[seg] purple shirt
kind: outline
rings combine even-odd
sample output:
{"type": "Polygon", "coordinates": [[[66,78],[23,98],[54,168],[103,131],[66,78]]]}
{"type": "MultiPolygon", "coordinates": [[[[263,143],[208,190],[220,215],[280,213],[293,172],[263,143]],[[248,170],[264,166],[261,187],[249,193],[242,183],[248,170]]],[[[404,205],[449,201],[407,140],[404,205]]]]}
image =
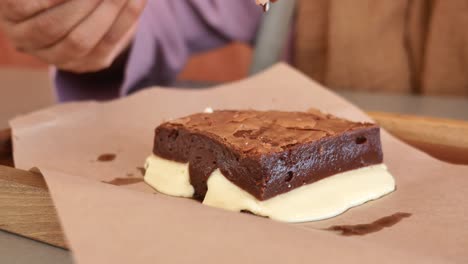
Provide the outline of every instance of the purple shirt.
{"type": "Polygon", "coordinates": [[[142,88],[155,85],[166,86],[173,84],[177,76],[191,55],[221,46],[233,41],[239,41],[252,44],[262,15],[261,9],[251,0],[149,0],[140,20],[137,32],[130,49],[119,57],[110,68],[96,73],[80,74],[58,71],[55,75],[55,84],[60,101],[86,100],[90,99],[99,100],[105,100],[123,96],[142,88]]]}

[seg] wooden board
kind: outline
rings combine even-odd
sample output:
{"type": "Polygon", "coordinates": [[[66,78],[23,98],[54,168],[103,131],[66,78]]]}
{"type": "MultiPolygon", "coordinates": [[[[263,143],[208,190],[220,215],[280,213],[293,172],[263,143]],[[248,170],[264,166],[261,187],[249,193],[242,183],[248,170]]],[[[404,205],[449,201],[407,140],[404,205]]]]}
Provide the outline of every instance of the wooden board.
{"type": "Polygon", "coordinates": [[[18,170],[10,167],[0,166],[0,229],[63,248],[67,248],[64,235],[53,203],[42,175],[27,171],[18,170]]]}
{"type": "MultiPolygon", "coordinates": [[[[63,248],[67,248],[66,240],[64,236],[55,210],[42,175],[29,171],[25,171],[12,168],[12,152],[10,131],[0,131],[0,229],[14,233],[63,248]]],[[[457,164],[468,164],[468,122],[452,120],[431,118],[383,113],[369,113],[379,124],[390,132],[404,141],[440,159],[457,164]]]]}

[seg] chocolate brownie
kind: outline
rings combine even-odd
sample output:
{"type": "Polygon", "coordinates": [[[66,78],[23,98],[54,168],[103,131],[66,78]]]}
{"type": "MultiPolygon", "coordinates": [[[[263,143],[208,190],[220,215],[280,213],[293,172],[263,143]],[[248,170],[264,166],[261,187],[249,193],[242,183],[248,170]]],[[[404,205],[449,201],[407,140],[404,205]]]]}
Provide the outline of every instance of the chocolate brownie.
{"type": "Polygon", "coordinates": [[[189,164],[190,182],[194,186],[196,199],[203,200],[207,190],[207,181],[212,172],[219,168],[224,176],[234,184],[251,194],[259,200],[266,200],[275,196],[339,173],[381,163],[383,159],[380,140],[380,131],[378,126],[370,123],[359,123],[341,119],[319,111],[299,112],[259,111],[250,110],[242,111],[231,111],[225,110],[212,113],[200,113],[163,123],[156,128],[153,153],[161,158],[189,164]]]}

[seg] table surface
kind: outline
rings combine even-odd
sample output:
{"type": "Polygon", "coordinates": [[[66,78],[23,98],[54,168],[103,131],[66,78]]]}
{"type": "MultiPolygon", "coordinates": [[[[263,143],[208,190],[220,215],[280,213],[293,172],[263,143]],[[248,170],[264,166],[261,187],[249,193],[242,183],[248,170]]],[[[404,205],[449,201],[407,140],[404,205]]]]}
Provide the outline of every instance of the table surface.
{"type": "MultiPolygon", "coordinates": [[[[401,113],[457,119],[468,120],[468,99],[454,98],[425,97],[402,95],[390,95],[350,92],[338,92],[343,96],[363,109],[367,111],[375,111],[401,113]]],[[[6,95],[4,89],[0,89],[0,105],[2,105],[2,110],[0,113],[0,129],[6,127],[7,120],[13,116],[43,107],[53,102],[53,97],[51,94],[50,84],[47,78],[47,73],[42,73],[34,72],[26,73],[22,70],[0,70],[0,82],[8,87],[8,83],[17,84],[18,89],[10,89],[6,95]],[[29,96],[27,97],[37,101],[17,103],[20,98],[24,99],[25,90],[29,96]],[[25,74],[28,74],[29,78],[24,78],[25,74]],[[24,105],[31,107],[28,110],[24,105]],[[36,87],[32,91],[30,87],[36,87]]],[[[68,251],[5,232],[0,231],[0,263],[14,263],[18,264],[27,263],[43,263],[54,264],[73,263],[71,255],[68,251]]]]}

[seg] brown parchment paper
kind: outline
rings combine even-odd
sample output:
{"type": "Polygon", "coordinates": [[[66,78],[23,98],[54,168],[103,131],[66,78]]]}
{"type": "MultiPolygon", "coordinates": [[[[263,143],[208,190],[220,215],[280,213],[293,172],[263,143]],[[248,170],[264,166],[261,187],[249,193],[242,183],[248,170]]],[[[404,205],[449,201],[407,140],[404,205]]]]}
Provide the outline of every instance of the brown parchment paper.
{"type": "Polygon", "coordinates": [[[452,165],[437,160],[399,141],[383,131],[382,138],[386,163],[397,181],[397,191],[381,199],[350,210],[344,214],[329,220],[303,224],[286,224],[258,217],[206,207],[192,200],[174,198],[159,194],[141,182],[126,186],[114,186],[101,182],[128,177],[142,177],[138,169],[151,152],[154,127],[165,120],[201,111],[207,107],[218,109],[306,110],[313,107],[356,121],[370,120],[364,113],[349,103],[285,65],[280,64],[250,79],[210,89],[193,90],[158,88],[145,90],[126,98],[106,103],[86,102],[60,105],[24,116],[11,121],[14,138],[14,154],[17,167],[24,169],[39,167],[45,177],[77,263],[334,263],[468,263],[468,167],[452,165]],[[333,225],[370,223],[380,218],[398,212],[405,212],[413,215],[394,226],[365,236],[345,237],[323,229],[333,225]],[[98,156],[105,153],[116,154],[116,160],[109,162],[97,162],[98,156]]]}

